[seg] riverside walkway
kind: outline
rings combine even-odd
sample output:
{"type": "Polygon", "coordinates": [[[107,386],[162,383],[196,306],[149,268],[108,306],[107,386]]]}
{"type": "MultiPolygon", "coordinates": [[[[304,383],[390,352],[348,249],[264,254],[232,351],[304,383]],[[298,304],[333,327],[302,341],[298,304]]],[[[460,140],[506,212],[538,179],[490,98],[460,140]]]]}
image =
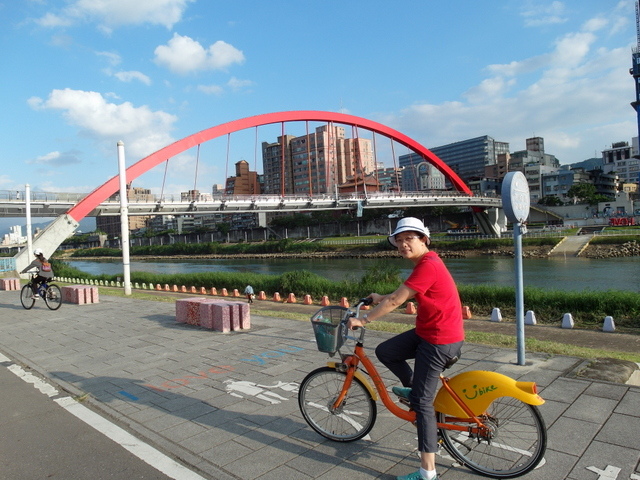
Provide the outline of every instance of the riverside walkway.
{"type": "MultiPolygon", "coordinates": [[[[81,305],[63,304],[61,309],[51,312],[38,302],[29,312],[21,307],[17,291],[0,291],[0,429],[0,478],[225,479],[295,480],[391,479],[417,469],[415,429],[381,409],[370,440],[336,444],[317,435],[303,420],[297,406],[297,386],[308,372],[326,363],[327,356],[317,351],[309,322],[254,315],[251,330],[224,334],[176,323],[174,303],[101,295],[99,304],[81,305]],[[135,440],[142,445],[131,450],[152,450],[160,463],[143,455],[144,461],[73,420],[77,409],[87,410],[117,430],[133,436],[122,442],[128,449],[135,440]],[[46,395],[22,381],[18,387],[8,370],[32,375],[32,380],[46,395]],[[149,472],[148,462],[158,468],[149,472]]],[[[521,479],[618,480],[639,480],[640,387],[575,377],[575,371],[585,363],[580,358],[527,353],[527,366],[515,366],[516,354],[513,350],[468,344],[451,374],[474,369],[498,371],[515,378],[537,382],[546,403],[540,408],[548,428],[549,440],[544,464],[521,479]]],[[[443,455],[438,457],[439,475],[445,480],[482,478],[443,455]]],[[[592,332],[625,345],[625,340],[637,351],[636,337],[592,332]]],[[[370,350],[390,334],[368,331],[370,350]]],[[[392,375],[382,370],[389,387],[394,384],[392,375]]],[[[488,327],[503,328],[485,321],[473,321],[488,327]]],[[[293,306],[298,311],[311,307],[293,306]]]]}

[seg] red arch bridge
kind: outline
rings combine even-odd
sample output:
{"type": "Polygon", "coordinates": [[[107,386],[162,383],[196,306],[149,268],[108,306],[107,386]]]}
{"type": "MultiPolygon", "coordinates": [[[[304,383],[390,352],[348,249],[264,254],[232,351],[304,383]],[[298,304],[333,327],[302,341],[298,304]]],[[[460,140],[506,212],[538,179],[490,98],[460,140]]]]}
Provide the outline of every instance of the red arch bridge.
{"type": "MultiPolygon", "coordinates": [[[[162,194],[152,201],[139,202],[129,201],[129,215],[158,215],[203,214],[228,212],[308,211],[317,209],[402,208],[451,205],[472,207],[478,225],[484,233],[499,235],[505,218],[500,209],[502,203],[500,198],[494,197],[474,196],[468,187],[451,168],[429,150],[411,138],[385,125],[359,117],[334,112],[312,111],[292,111],[272,113],[244,118],[206,129],[175,142],[138,161],[126,169],[126,181],[131,182],[147,171],[187,150],[219,137],[243,130],[279,123],[285,136],[285,124],[289,122],[305,122],[308,133],[309,122],[325,122],[330,126],[337,124],[351,126],[354,138],[359,138],[359,132],[363,130],[372,134],[375,143],[375,134],[391,140],[391,151],[395,142],[405,147],[439,170],[454,188],[455,192],[408,192],[387,194],[366,192],[342,195],[337,194],[226,196],[222,195],[205,202],[187,202],[173,199],[162,194]]],[[[110,215],[120,215],[120,203],[107,200],[119,191],[119,176],[115,175],[82,199],[74,198],[68,194],[34,194],[30,203],[32,216],[58,216],[34,242],[33,246],[42,249],[47,256],[54,252],[60,243],[76,230],[80,220],[87,216],[110,215]]],[[[8,195],[6,199],[0,198],[0,216],[25,216],[25,201],[18,192],[17,198],[8,195]]],[[[15,256],[17,270],[29,263],[28,252],[23,251],[15,256]]]]}

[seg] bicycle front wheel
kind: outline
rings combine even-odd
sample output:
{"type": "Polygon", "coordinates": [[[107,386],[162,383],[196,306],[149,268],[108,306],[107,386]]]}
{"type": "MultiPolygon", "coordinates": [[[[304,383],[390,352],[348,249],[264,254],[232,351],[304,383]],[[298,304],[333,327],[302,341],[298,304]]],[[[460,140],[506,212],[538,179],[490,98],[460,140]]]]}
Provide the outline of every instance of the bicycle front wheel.
{"type": "Polygon", "coordinates": [[[342,389],[346,375],[328,367],[322,367],[308,374],[302,382],[299,389],[298,402],[302,415],[309,425],[319,434],[331,440],[343,442],[348,442],[358,440],[368,434],[375,423],[377,412],[376,403],[365,386],[359,379],[354,377],[350,388],[345,399],[339,407],[334,409],[333,404],[342,389]]]}
{"type": "Polygon", "coordinates": [[[60,288],[54,284],[50,284],[47,289],[44,296],[45,302],[49,309],[53,310],[57,310],[61,305],[62,301],[60,288]]]}
{"type": "Polygon", "coordinates": [[[27,284],[22,287],[20,297],[21,302],[23,307],[28,310],[32,308],[35,302],[33,298],[33,292],[30,285],[31,284],[27,284]]]}
{"type": "MultiPolygon", "coordinates": [[[[538,408],[511,397],[502,397],[493,401],[481,418],[491,431],[488,436],[481,437],[465,432],[444,429],[440,429],[440,434],[446,449],[454,458],[472,470],[493,478],[512,478],[520,476],[534,469],[542,459],[546,449],[546,427],[538,408]]],[[[470,421],[448,422],[468,427],[471,426],[470,421]]],[[[438,412],[438,421],[445,423],[445,416],[438,412]]]]}

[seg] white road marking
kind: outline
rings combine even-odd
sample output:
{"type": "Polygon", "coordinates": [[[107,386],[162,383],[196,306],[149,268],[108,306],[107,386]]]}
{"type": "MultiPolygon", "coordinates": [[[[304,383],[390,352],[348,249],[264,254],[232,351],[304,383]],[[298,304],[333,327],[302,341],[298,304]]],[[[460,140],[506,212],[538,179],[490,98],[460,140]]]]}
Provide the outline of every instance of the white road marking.
{"type": "Polygon", "coordinates": [[[166,475],[177,480],[205,480],[203,477],[185,467],[154,448],[138,439],[126,431],[97,414],[76,401],[69,397],[65,397],[53,400],[69,412],[123,447],[124,448],[142,460],[166,475]]]}
{"type": "MultiPolygon", "coordinates": [[[[70,397],[63,397],[52,400],[78,418],[96,430],[109,438],[142,460],[170,478],[177,480],[206,480],[205,478],[187,468],[151,446],[138,439],[126,431],[85,407],[70,397]]],[[[28,372],[18,365],[12,363],[7,368],[18,377],[31,384],[42,393],[50,397],[56,396],[59,392],[50,384],[28,372]]],[[[9,358],[0,353],[0,362],[12,362],[9,358]]]]}

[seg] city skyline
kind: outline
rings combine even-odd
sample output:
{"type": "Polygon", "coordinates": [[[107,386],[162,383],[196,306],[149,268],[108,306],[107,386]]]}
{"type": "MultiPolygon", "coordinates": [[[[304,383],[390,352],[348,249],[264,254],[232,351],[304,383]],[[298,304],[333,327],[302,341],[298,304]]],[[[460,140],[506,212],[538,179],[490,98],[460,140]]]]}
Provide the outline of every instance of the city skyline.
{"type": "MultiPolygon", "coordinates": [[[[173,142],[211,126],[262,113],[292,110],[320,110],[347,113],[388,125],[430,148],[484,135],[509,143],[511,151],[524,150],[527,137],[544,137],[547,149],[565,165],[601,155],[602,150],[637,135],[636,114],[629,105],[635,95],[633,79],[629,74],[632,47],[637,46],[633,0],[447,2],[410,2],[392,5],[378,0],[317,6],[276,0],[272,2],[215,4],[201,0],[140,0],[134,3],[111,0],[72,0],[63,3],[30,0],[0,6],[1,42],[6,64],[20,66],[3,70],[3,108],[0,190],[22,190],[27,182],[34,191],[89,192],[117,173],[116,142],[124,141],[128,165],[173,142]]],[[[232,134],[228,156],[226,142],[212,141],[170,160],[166,179],[160,166],[145,174],[133,185],[173,193],[225,183],[237,161],[244,160],[261,172],[260,141],[273,142],[281,133],[279,125],[261,128],[256,142],[254,131],[232,134]]],[[[304,124],[287,134],[304,135],[304,124]]],[[[396,158],[409,152],[395,151],[396,158]]]]}

